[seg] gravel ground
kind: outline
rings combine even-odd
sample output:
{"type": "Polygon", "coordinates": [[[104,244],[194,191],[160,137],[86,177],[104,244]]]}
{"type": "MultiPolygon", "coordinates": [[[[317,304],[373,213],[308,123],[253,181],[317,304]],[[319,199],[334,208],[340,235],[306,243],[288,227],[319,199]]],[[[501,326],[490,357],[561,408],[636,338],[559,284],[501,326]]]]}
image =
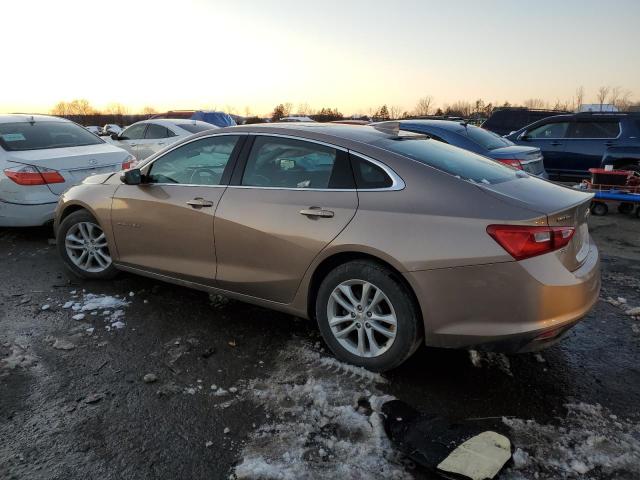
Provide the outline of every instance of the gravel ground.
{"type": "Polygon", "coordinates": [[[467,352],[423,348],[401,368],[380,376],[336,362],[326,351],[316,328],[304,320],[124,273],[111,283],[79,281],[65,271],[45,229],[0,229],[0,479],[247,478],[432,478],[392,448],[382,429],[378,406],[391,395],[421,410],[460,419],[495,417],[510,430],[516,454],[501,479],[549,478],[640,479],[640,321],[624,312],[640,305],[640,220],[615,214],[590,220],[593,234],[603,253],[603,299],[563,342],[537,355],[471,355],[467,352]]]}

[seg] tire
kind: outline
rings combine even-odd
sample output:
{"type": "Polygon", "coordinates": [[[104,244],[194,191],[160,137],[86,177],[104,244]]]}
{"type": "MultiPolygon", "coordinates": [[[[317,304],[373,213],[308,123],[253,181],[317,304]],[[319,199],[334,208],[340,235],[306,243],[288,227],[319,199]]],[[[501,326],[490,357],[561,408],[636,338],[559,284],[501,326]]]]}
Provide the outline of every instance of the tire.
{"type": "Polygon", "coordinates": [[[387,371],[400,365],[412,355],[421,343],[423,336],[423,327],[419,311],[411,294],[389,269],[375,262],[360,260],[346,263],[335,268],[323,279],[318,292],[315,309],[320,331],[326,343],[338,359],[377,372],[387,371]],[[362,303],[362,295],[366,288],[367,301],[362,303]],[[334,320],[334,324],[330,326],[330,318],[334,320]]]}
{"type": "Polygon", "coordinates": [[[605,203],[601,202],[593,202],[591,206],[591,213],[596,216],[603,216],[607,214],[608,212],[608,207],[605,203]]]}
{"type": "Polygon", "coordinates": [[[619,204],[617,208],[619,213],[627,215],[632,213],[634,210],[634,204],[632,203],[627,202],[623,202],[619,204]]]}
{"type": "Polygon", "coordinates": [[[63,220],[59,226],[56,239],[58,251],[66,267],[77,276],[86,279],[110,279],[116,276],[118,272],[112,263],[105,235],[97,220],[86,210],[80,210],[72,213],[63,220]]]}

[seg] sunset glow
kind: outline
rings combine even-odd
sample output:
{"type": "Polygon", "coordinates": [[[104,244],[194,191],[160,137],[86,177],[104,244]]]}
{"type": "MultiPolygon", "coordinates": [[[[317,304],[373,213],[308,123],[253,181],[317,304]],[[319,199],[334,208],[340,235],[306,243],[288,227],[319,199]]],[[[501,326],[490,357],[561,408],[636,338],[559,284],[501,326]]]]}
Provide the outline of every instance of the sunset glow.
{"type": "Polygon", "coordinates": [[[23,0],[3,4],[0,34],[4,51],[0,84],[0,112],[48,112],[58,101],[85,98],[98,109],[116,101],[134,112],[151,105],[158,110],[196,108],[234,109],[237,113],[268,114],[277,103],[308,104],[313,108],[336,107],[346,114],[364,113],[385,103],[410,111],[422,95],[433,95],[436,107],[458,100],[519,103],[530,97],[551,101],[570,99],[579,85],[585,86],[585,101],[594,101],[597,88],[602,85],[620,86],[633,92],[632,101],[640,100],[640,55],[635,47],[640,43],[640,1],[606,2],[590,1],[538,1],[534,10],[529,3],[512,2],[348,1],[191,1],[138,0],[103,2],[80,0],[23,0]],[[628,14],[609,16],[608,11],[624,9],[628,14]]]}

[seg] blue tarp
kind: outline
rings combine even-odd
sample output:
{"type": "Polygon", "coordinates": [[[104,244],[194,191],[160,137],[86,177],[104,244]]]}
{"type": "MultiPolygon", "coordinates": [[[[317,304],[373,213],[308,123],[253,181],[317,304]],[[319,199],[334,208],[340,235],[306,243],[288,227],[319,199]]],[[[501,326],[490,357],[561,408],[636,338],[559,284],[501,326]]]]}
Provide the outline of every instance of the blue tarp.
{"type": "Polygon", "coordinates": [[[640,194],[629,193],[616,190],[611,190],[609,191],[599,191],[595,193],[595,199],[608,200],[630,202],[636,203],[640,203],[640,194]]]}
{"type": "Polygon", "coordinates": [[[203,121],[219,127],[235,126],[236,123],[231,116],[226,113],[222,112],[214,111],[196,111],[191,117],[191,119],[196,120],[203,121]]]}

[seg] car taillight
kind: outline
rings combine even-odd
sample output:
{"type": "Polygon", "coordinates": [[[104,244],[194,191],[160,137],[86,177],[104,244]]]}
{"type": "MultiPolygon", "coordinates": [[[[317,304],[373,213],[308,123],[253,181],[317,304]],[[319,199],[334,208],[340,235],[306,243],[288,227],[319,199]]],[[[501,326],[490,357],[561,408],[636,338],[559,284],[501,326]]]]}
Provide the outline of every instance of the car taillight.
{"type": "Polygon", "coordinates": [[[498,159],[498,161],[506,165],[514,168],[519,170],[523,170],[522,164],[521,164],[519,160],[515,159],[498,159]]]}
{"type": "Polygon", "coordinates": [[[131,155],[129,155],[123,162],[121,166],[122,170],[126,170],[131,168],[135,165],[137,161],[135,156],[131,155]]]}
{"type": "Polygon", "coordinates": [[[521,260],[557,250],[567,245],[575,232],[575,227],[555,227],[533,226],[505,225],[491,225],[487,227],[487,233],[511,255],[517,260],[521,260]]]}
{"type": "Polygon", "coordinates": [[[21,166],[11,167],[4,170],[5,175],[14,182],[20,185],[26,186],[35,185],[41,185],[59,183],[63,183],[66,181],[59,172],[55,170],[43,167],[37,167],[29,165],[23,165],[21,166]]]}

